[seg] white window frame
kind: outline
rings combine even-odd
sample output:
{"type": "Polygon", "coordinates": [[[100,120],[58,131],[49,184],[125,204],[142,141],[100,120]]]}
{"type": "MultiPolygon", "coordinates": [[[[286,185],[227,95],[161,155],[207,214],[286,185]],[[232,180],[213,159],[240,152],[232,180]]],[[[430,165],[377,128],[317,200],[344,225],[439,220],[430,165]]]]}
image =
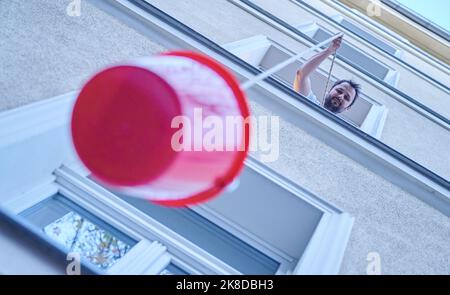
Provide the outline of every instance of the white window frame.
{"type": "Polygon", "coordinates": [[[11,202],[3,204],[8,210],[17,214],[58,193],[72,201],[76,204],[131,238],[136,240],[137,244],[132,247],[129,252],[105,272],[112,274],[158,274],[171,262],[191,274],[240,274],[240,273],[202,250],[183,238],[144,214],[135,208],[81,174],[82,169],[77,165],[74,171],[65,165],[55,170],[55,177],[53,182],[43,184],[28,192],[12,198],[11,202]],[[169,250],[165,243],[170,244],[169,250]]]}
{"type": "MultiPolygon", "coordinates": [[[[162,268],[155,268],[155,266],[150,264],[150,268],[155,269],[155,274],[159,273],[171,262],[179,266],[188,272],[194,274],[240,274],[237,271],[177,234],[162,224],[158,222],[119,198],[112,193],[86,177],[79,174],[71,170],[68,166],[64,166],[54,171],[57,177],[56,182],[61,187],[60,191],[67,197],[93,214],[134,238],[138,238],[140,241],[144,240],[157,241],[163,245],[164,251],[160,248],[160,256],[168,256],[160,258],[165,259],[165,265],[158,261],[156,262],[162,268]],[[186,260],[185,264],[179,263],[186,260]],[[179,258],[171,261],[175,257],[179,258]]],[[[145,247],[138,251],[137,258],[139,262],[144,255],[149,256],[145,247]]],[[[131,263],[127,263],[127,268],[131,263]]]]}
{"type": "Polygon", "coordinates": [[[117,215],[107,213],[97,206],[89,203],[86,198],[82,197],[84,193],[76,193],[58,181],[71,181],[65,178],[66,167],[62,167],[55,171],[56,176],[53,182],[45,183],[33,190],[12,199],[12,201],[4,205],[9,211],[17,214],[57,194],[59,194],[68,199],[118,230],[127,236],[137,241],[137,242],[124,256],[108,269],[104,272],[108,274],[159,274],[170,262],[193,274],[200,274],[199,272],[183,263],[168,251],[164,245],[157,241],[150,241],[138,233],[133,230],[131,226],[117,221],[117,215]]]}

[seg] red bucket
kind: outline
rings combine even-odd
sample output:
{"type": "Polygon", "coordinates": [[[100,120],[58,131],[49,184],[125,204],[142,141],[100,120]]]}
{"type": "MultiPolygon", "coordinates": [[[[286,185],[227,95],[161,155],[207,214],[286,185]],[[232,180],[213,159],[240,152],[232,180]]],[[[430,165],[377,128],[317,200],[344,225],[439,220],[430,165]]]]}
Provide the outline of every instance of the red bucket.
{"type": "Polygon", "coordinates": [[[168,206],[183,206],[204,201],[220,193],[240,172],[248,152],[250,126],[243,120],[249,117],[249,110],[245,97],[233,75],[217,62],[206,56],[193,52],[184,51],[168,53],[140,59],[127,64],[107,68],[90,79],[80,92],[73,110],[71,126],[75,149],[82,162],[98,181],[122,193],[147,199],[168,206]]]}

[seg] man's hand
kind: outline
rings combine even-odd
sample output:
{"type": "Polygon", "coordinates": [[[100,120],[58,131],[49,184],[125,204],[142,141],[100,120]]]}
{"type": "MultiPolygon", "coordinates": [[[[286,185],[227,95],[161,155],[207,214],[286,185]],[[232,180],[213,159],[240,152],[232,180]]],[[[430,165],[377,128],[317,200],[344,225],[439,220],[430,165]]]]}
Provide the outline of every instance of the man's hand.
{"type": "Polygon", "coordinates": [[[341,41],[342,43],[343,36],[342,36],[338,38],[333,40],[328,49],[327,49],[328,51],[334,53],[341,45],[341,41]]]}
{"type": "Polygon", "coordinates": [[[321,51],[307,60],[297,72],[294,81],[293,89],[303,95],[307,96],[311,91],[311,84],[309,76],[312,72],[316,70],[319,65],[339,48],[341,44],[343,36],[334,39],[330,45],[327,49],[321,51]]]}

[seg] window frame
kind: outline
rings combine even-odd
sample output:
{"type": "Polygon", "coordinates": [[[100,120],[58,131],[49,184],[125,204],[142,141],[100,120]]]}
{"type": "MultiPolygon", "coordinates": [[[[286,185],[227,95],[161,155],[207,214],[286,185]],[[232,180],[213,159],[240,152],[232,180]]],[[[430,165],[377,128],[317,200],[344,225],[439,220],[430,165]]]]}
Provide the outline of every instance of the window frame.
{"type": "MultiPolygon", "coordinates": [[[[10,149],[16,146],[26,146],[35,145],[41,147],[36,152],[47,161],[39,168],[39,173],[28,180],[34,184],[30,187],[27,183],[21,183],[21,187],[26,188],[18,191],[12,190],[6,191],[3,187],[3,193],[11,196],[8,201],[4,201],[3,205],[16,214],[33,206],[58,192],[100,219],[139,242],[133,249],[138,248],[140,242],[145,239],[162,241],[158,237],[164,236],[164,244],[172,256],[170,261],[193,274],[238,274],[240,273],[208,253],[173,234],[148,216],[116,196],[104,188],[85,178],[88,174],[74,154],[73,146],[62,144],[61,139],[69,140],[66,136],[69,132],[69,117],[66,112],[71,109],[77,92],[72,92],[67,94],[10,111],[0,115],[0,122],[20,122],[20,124],[1,124],[8,127],[0,128],[0,133],[7,131],[9,135],[1,147],[10,149]],[[61,153],[53,153],[53,146],[57,146],[61,153]],[[51,136],[58,130],[66,135],[51,136]],[[139,221],[130,223],[131,218],[139,221]],[[64,162],[64,166],[59,166],[60,161],[64,162]],[[52,123],[48,126],[49,117],[52,123]],[[185,257],[188,250],[189,257],[185,257]]],[[[312,195],[303,191],[290,181],[283,181],[293,187],[294,193],[301,191],[304,199],[330,214],[341,215],[341,211],[312,195]]],[[[322,269],[324,273],[337,272],[343,253],[340,248],[313,256],[320,257],[324,255],[338,256],[336,263],[332,265],[332,269],[322,269]]],[[[19,173],[35,165],[40,159],[32,156],[28,158],[24,157],[19,158],[22,162],[14,163],[19,173]]],[[[342,215],[343,219],[347,221],[344,225],[344,232],[338,237],[339,245],[347,243],[353,221],[351,217],[342,215]]],[[[250,160],[253,164],[253,169],[265,175],[268,180],[276,178],[274,172],[269,173],[266,166],[257,164],[255,160],[250,160]]],[[[278,275],[292,271],[292,265],[286,266],[280,264],[278,275]]],[[[9,178],[15,178],[15,173],[9,173],[9,178]]],[[[119,262],[132,259],[125,256],[119,262]]],[[[137,251],[132,249],[128,254],[137,251]]],[[[257,239],[252,241],[258,243],[257,239]]]]}
{"type": "MultiPolygon", "coordinates": [[[[352,44],[348,42],[345,43],[354,50],[358,52],[363,55],[366,55],[368,58],[368,60],[372,60],[387,70],[387,72],[383,78],[379,77],[378,78],[395,87],[397,86],[400,77],[398,71],[386,65],[377,59],[372,56],[366,54],[352,44]]],[[[331,36],[334,34],[319,24],[315,21],[310,22],[303,23],[294,25],[294,27],[312,39],[314,39],[313,37],[317,31],[321,30],[327,34],[331,36]]],[[[343,55],[338,52],[338,56],[343,55]]],[[[376,74],[370,73],[374,76],[376,74]]],[[[316,41],[319,42],[321,41],[316,41]]]]}
{"type": "MultiPolygon", "coordinates": [[[[144,223],[141,219],[152,219],[93,181],[87,178],[86,170],[79,164],[70,168],[63,165],[55,170],[54,174],[56,177],[53,182],[43,185],[37,190],[33,190],[21,196],[21,202],[9,203],[8,209],[17,214],[42,202],[58,193],[75,203],[82,209],[138,242],[117,262],[104,272],[108,274],[126,274],[130,272],[138,274],[158,274],[171,263],[192,274],[240,274],[240,273],[205,251],[194,245],[187,251],[182,249],[175,250],[165,246],[169,244],[168,240],[172,237],[171,246],[185,247],[192,243],[156,221],[151,225],[144,223]],[[155,243],[160,243],[160,253],[154,258],[155,251],[149,251],[150,246],[155,243]],[[190,261],[203,262],[204,271],[200,271],[190,261]],[[147,234],[133,228],[147,229],[147,234]],[[153,225],[158,224],[159,229],[153,225]],[[146,263],[141,263],[147,259],[146,263]],[[221,267],[223,271],[218,271],[221,267]]],[[[337,247],[341,247],[342,243],[346,245],[354,219],[346,215],[342,215],[342,211],[319,199],[293,183],[269,170],[255,160],[251,158],[246,164],[266,176],[268,180],[299,196],[302,195],[304,199],[323,211],[324,215],[319,224],[324,224],[323,220],[334,216],[340,220],[343,226],[339,226],[344,232],[343,236],[333,237],[333,233],[336,229],[335,224],[326,226],[332,226],[333,230],[328,229],[327,235],[331,238],[337,239],[337,247]]],[[[200,206],[193,210],[206,216],[214,223],[247,242],[258,249],[271,252],[271,257],[281,263],[276,274],[291,274],[296,272],[298,268],[304,268],[307,274],[312,266],[300,267],[304,261],[317,259],[317,252],[323,251],[330,252],[330,249],[313,249],[309,245],[302,256],[302,261],[298,262],[286,257],[275,249],[262,244],[258,238],[253,237],[245,230],[231,224],[210,210],[200,206]]],[[[337,264],[332,264],[331,270],[337,273],[343,255],[342,251],[337,264]]],[[[312,241],[325,234],[321,228],[318,234],[314,231],[312,241]]],[[[315,271],[329,273],[330,269],[322,269],[316,267],[315,271]]],[[[331,255],[335,255],[337,250],[331,250],[331,255]]],[[[84,265],[90,262],[83,261],[84,265]]],[[[323,252],[319,257],[323,256],[323,252]]]]}
{"type": "MultiPolygon", "coordinates": [[[[287,256],[275,248],[262,241],[243,228],[225,219],[203,206],[192,207],[193,210],[270,257],[280,263],[277,274],[283,274],[294,273],[298,267],[308,274],[313,265],[300,267],[304,261],[322,259],[329,255],[333,257],[337,256],[336,263],[328,264],[326,269],[315,266],[317,272],[330,273],[337,273],[344,253],[340,251],[342,246],[346,244],[350,234],[354,219],[336,207],[322,200],[318,197],[276,173],[255,159],[251,157],[246,162],[246,166],[264,177],[267,181],[284,189],[312,205],[323,213],[318,226],[310,240],[314,241],[319,236],[335,240],[333,247],[314,249],[309,245],[302,256],[301,261],[297,261],[291,257],[287,256]],[[337,221],[331,224],[326,221],[331,217],[337,221]],[[334,231],[341,231],[340,235],[334,237],[334,231]]],[[[69,196],[81,206],[96,214],[104,220],[114,222],[113,226],[134,238],[140,234],[143,238],[160,241],[167,246],[169,254],[176,251],[169,246],[185,247],[190,245],[189,250],[184,252],[185,256],[177,255],[179,260],[174,262],[189,261],[187,257],[198,260],[200,256],[208,264],[216,264],[216,268],[228,269],[222,272],[212,269],[200,273],[207,274],[215,273],[230,274],[241,274],[239,272],[179,235],[156,220],[152,220],[152,224],[145,225],[137,220],[142,219],[153,219],[133,206],[124,201],[102,186],[87,178],[87,171],[79,164],[78,171],[84,171],[85,175],[81,174],[77,175],[77,169],[72,169],[66,166],[59,168],[55,171],[56,182],[63,187],[72,191],[69,196]],[[148,229],[148,234],[127,231],[127,228],[140,228],[148,229]],[[168,237],[176,240],[169,244],[168,237]],[[157,237],[156,229],[162,231],[157,237]],[[107,213],[103,209],[108,208],[107,213]],[[132,223],[128,224],[133,219],[132,223]]]]}
{"type": "MultiPolygon", "coordinates": [[[[122,200],[111,192],[81,174],[79,174],[67,166],[63,166],[55,170],[56,180],[54,181],[58,184],[61,193],[82,207],[123,232],[133,238],[142,241],[156,241],[160,243],[165,247],[170,259],[164,267],[172,261],[191,274],[240,274],[239,272],[190,242],[160,223],[131,205],[122,200]]],[[[159,273],[163,269],[158,269],[154,274],[159,273]]],[[[145,251],[144,248],[138,252],[145,251]]],[[[80,165],[77,170],[80,171],[80,165]]]]}
{"type": "MultiPolygon", "coordinates": [[[[191,274],[238,274],[240,273],[218,260],[212,257],[199,248],[193,253],[202,258],[200,261],[204,263],[202,271],[186,262],[199,258],[188,254],[187,249],[176,249],[177,255],[166,249],[156,259],[152,258],[153,253],[148,253],[149,236],[157,242],[159,237],[155,235],[146,235],[133,230],[134,223],[125,222],[132,215],[119,213],[121,204],[117,204],[117,197],[105,190],[99,193],[96,189],[102,188],[90,180],[81,178],[87,171],[80,165],[75,165],[73,170],[67,167],[63,166],[55,170],[53,181],[48,183],[44,183],[25,193],[13,198],[13,202],[8,202],[3,205],[14,214],[18,214],[42,202],[58,193],[75,203],[80,207],[122,233],[138,242],[118,262],[105,271],[98,269],[97,273],[116,274],[123,274],[128,268],[139,274],[158,274],[171,262],[191,274]],[[161,256],[168,258],[167,263],[155,268],[155,264],[160,263],[161,256]],[[132,265],[143,260],[146,256],[149,262],[138,267],[132,265]],[[119,212],[107,213],[102,207],[115,208],[119,212]],[[101,203],[99,196],[103,199],[101,203]],[[150,273],[146,271],[150,268],[150,273]]],[[[172,241],[175,236],[178,240],[178,235],[167,229],[165,234],[170,234],[172,241]]],[[[87,265],[91,268],[98,268],[82,258],[83,265],[87,265]]],[[[175,244],[191,243],[184,240],[175,244]]],[[[52,241],[55,246],[59,245],[52,241]]],[[[159,226],[164,228],[164,224],[159,226]]]]}
{"type": "MultiPolygon", "coordinates": [[[[37,190],[32,190],[23,195],[19,198],[14,198],[18,201],[7,204],[6,207],[12,212],[18,215],[25,211],[30,209],[35,206],[45,206],[44,202],[51,198],[56,194],[59,194],[75,204],[83,210],[87,211],[90,215],[94,216],[94,220],[89,219],[92,223],[97,224],[96,221],[98,219],[112,227],[128,237],[136,241],[136,244],[119,260],[109,268],[105,270],[100,269],[83,258],[82,261],[83,265],[90,265],[90,267],[96,269],[98,273],[113,274],[119,274],[123,272],[123,270],[128,268],[137,260],[133,258],[138,257],[143,260],[147,257],[152,264],[152,257],[146,254],[145,250],[148,241],[128,228],[117,222],[105,214],[99,214],[99,210],[92,210],[91,206],[86,206],[83,202],[79,205],[80,198],[71,191],[57,182],[57,176],[53,182],[41,185],[37,190]]],[[[140,268],[137,268],[138,273],[142,272],[150,266],[141,265],[140,268]]],[[[56,242],[52,241],[52,244],[57,245],[59,244],[56,242]]],[[[67,249],[63,250],[68,253],[67,249]]]]}

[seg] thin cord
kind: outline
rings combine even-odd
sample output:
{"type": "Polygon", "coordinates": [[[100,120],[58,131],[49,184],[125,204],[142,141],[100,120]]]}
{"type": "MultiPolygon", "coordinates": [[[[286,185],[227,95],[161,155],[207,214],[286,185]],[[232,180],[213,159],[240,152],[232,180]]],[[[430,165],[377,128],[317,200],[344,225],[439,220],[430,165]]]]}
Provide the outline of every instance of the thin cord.
{"type": "Polygon", "coordinates": [[[322,104],[324,103],[327,92],[328,86],[329,86],[329,82],[331,77],[331,75],[335,60],[337,54],[337,50],[336,50],[333,55],[333,57],[332,61],[328,75],[328,76],[324,92],[322,100],[322,104]]]}

